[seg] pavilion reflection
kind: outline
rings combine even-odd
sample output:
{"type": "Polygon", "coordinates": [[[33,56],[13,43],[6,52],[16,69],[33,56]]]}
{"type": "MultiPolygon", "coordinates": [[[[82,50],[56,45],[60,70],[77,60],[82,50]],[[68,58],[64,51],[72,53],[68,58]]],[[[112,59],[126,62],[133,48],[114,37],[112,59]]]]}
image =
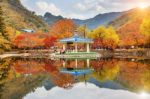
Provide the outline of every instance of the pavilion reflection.
{"type": "Polygon", "coordinates": [[[76,82],[79,82],[78,76],[80,76],[80,79],[82,75],[83,78],[85,83],[85,85],[87,81],[86,76],[91,74],[95,71],[94,70],[90,65],[90,59],[81,59],[83,60],[79,59],[74,59],[70,60],[63,60],[62,66],[63,65],[61,69],[60,67],[60,72],[63,74],[69,74],[73,76],[76,82]]]}

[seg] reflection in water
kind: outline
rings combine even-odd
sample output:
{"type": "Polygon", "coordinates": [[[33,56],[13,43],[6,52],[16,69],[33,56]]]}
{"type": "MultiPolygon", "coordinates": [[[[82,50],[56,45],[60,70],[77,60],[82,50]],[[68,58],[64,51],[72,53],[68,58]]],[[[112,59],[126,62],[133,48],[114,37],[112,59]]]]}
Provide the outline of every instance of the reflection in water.
{"type": "MultiPolygon", "coordinates": [[[[10,58],[0,60],[0,99],[11,99],[20,99],[24,97],[26,99],[32,99],[35,97],[38,99],[44,99],[36,96],[39,95],[41,96],[46,95],[45,99],[49,99],[46,97],[53,97],[57,99],[62,95],[61,99],[73,99],[77,97],[73,95],[75,95],[83,89],[84,91],[88,96],[86,99],[97,99],[97,97],[102,97],[99,99],[110,99],[109,93],[116,96],[112,97],[111,99],[117,99],[121,96],[125,95],[126,96],[130,96],[136,97],[140,95],[138,95],[131,92],[142,93],[140,96],[149,96],[148,94],[145,94],[150,92],[150,67],[149,60],[136,61],[113,59],[106,59],[90,60],[78,59],[66,60],[64,59],[60,60],[38,59],[32,59],[10,58]],[[66,93],[71,93],[68,98],[64,98],[66,93]],[[120,96],[116,95],[115,93],[119,94],[120,96]],[[87,87],[91,85],[93,87],[87,87]],[[124,94],[120,94],[123,92],[124,94]],[[94,97],[96,98],[89,98],[94,97]]],[[[84,93],[78,95],[84,96],[84,93]]],[[[81,99],[80,97],[77,99],[81,99]]],[[[131,99],[133,98],[128,98],[131,99]]]]}
{"type": "Polygon", "coordinates": [[[79,83],[75,84],[73,88],[69,90],[69,91],[62,88],[56,87],[55,87],[52,89],[48,91],[46,90],[42,87],[41,88],[37,88],[35,92],[33,93],[28,94],[24,99],[51,99],[49,98],[56,99],[61,99],[59,98],[64,99],[149,99],[150,97],[150,95],[146,94],[138,94],[127,91],[119,90],[118,91],[110,89],[102,88],[101,89],[93,84],[91,83],[87,83],[86,85],[83,83],[79,83]]]}

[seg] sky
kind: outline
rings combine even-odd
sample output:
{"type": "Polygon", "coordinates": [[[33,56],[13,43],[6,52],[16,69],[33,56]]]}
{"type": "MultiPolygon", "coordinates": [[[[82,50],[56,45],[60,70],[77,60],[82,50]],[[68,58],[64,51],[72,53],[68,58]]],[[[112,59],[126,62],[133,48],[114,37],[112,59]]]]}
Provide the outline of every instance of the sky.
{"type": "Polygon", "coordinates": [[[21,0],[22,4],[28,9],[32,11],[35,11],[37,15],[43,15],[46,13],[44,12],[49,12],[56,16],[60,15],[67,18],[73,18],[86,19],[91,18],[97,15],[98,14],[106,13],[111,12],[116,12],[125,11],[134,8],[138,7],[142,7],[149,6],[150,4],[150,0],[21,0]]]}

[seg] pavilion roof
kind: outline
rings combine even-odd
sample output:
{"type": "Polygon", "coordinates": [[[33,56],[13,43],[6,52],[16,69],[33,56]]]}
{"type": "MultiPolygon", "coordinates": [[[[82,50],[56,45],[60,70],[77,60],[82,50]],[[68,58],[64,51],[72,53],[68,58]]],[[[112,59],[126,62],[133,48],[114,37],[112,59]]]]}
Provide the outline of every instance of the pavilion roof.
{"type": "Polygon", "coordinates": [[[93,72],[93,69],[85,69],[73,70],[61,69],[60,72],[63,73],[74,75],[78,76],[78,75],[91,74],[89,73],[93,72]]]}
{"type": "Polygon", "coordinates": [[[59,42],[64,43],[70,42],[77,43],[93,43],[93,40],[88,38],[84,38],[79,36],[76,34],[75,35],[69,38],[66,38],[59,40],[59,42]]]}

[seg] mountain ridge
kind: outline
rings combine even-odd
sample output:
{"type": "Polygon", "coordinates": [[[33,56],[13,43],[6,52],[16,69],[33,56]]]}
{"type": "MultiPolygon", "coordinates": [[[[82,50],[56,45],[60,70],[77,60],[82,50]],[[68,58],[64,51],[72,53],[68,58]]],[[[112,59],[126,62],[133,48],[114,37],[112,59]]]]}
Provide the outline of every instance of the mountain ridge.
{"type": "MultiPolygon", "coordinates": [[[[90,29],[93,29],[100,25],[106,25],[110,22],[117,18],[117,17],[121,16],[123,12],[111,12],[109,13],[99,14],[92,18],[87,19],[83,20],[79,19],[74,19],[73,17],[72,21],[73,20],[75,24],[80,25],[88,25],[86,26],[90,29]]],[[[56,16],[50,13],[51,12],[46,12],[44,16],[43,17],[44,21],[48,23],[50,25],[59,20],[64,19],[68,19],[61,16],[56,16]],[[55,19],[53,20],[50,19],[55,19]]]]}

